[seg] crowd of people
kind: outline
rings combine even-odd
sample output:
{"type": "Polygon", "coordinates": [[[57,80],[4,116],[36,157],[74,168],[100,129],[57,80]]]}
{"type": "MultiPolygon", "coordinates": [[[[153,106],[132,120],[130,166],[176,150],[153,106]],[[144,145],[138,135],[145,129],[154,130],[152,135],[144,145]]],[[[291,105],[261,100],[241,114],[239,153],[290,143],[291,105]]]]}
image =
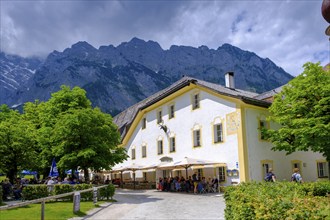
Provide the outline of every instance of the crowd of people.
{"type": "Polygon", "coordinates": [[[218,191],[219,182],[217,178],[215,177],[206,179],[205,177],[198,178],[197,174],[195,173],[191,176],[189,176],[186,180],[183,176],[179,177],[178,176],[174,177],[169,177],[159,178],[159,181],[157,189],[161,191],[170,192],[188,192],[186,193],[192,192],[196,194],[199,193],[215,192],[218,191]]]}

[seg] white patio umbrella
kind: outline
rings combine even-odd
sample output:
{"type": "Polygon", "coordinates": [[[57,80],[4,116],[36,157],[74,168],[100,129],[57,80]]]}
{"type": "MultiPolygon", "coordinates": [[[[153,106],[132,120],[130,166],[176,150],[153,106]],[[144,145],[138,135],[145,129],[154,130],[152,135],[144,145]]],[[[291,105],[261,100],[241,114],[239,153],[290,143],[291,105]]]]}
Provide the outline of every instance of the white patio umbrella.
{"type": "Polygon", "coordinates": [[[124,171],[133,171],[133,178],[134,190],[135,188],[135,171],[140,170],[142,170],[144,166],[142,165],[136,164],[134,163],[130,165],[124,167],[124,171]]]}
{"type": "Polygon", "coordinates": [[[186,172],[186,178],[188,178],[188,171],[187,171],[189,167],[199,165],[207,165],[220,164],[220,162],[213,161],[201,159],[198,159],[186,157],[184,159],[166,164],[159,167],[161,169],[168,169],[181,168],[185,168],[186,172]]]}
{"type": "Polygon", "coordinates": [[[159,163],[154,163],[143,167],[141,170],[146,170],[155,169],[167,164],[169,164],[169,162],[157,162],[159,163]]]}

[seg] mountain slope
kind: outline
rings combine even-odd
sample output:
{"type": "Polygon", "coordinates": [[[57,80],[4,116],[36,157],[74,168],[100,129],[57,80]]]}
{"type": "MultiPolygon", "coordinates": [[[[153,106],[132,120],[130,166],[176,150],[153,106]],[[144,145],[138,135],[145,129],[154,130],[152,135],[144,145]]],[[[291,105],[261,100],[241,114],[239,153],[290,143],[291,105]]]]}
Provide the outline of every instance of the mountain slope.
{"type": "MultiPolygon", "coordinates": [[[[234,71],[236,87],[242,89],[260,93],[280,86],[288,82],[293,77],[277,66],[270,59],[262,59],[254,53],[242,50],[229,44],[224,44],[216,50],[202,46],[198,48],[183,46],[172,46],[167,50],[163,50],[157,42],[151,41],[146,42],[134,37],[130,42],[125,42],[116,47],[112,46],[101,46],[98,50],[86,42],[79,42],[61,52],[55,51],[50,54],[25,84],[21,84],[15,96],[7,96],[1,104],[5,103],[11,105],[36,100],[47,100],[51,93],[58,91],[61,85],[79,86],[85,89],[88,97],[92,102],[94,106],[98,106],[103,110],[114,115],[128,107],[173,83],[184,75],[224,85],[224,74],[229,71],[234,71]]],[[[5,66],[6,61],[0,63],[5,66]]]]}

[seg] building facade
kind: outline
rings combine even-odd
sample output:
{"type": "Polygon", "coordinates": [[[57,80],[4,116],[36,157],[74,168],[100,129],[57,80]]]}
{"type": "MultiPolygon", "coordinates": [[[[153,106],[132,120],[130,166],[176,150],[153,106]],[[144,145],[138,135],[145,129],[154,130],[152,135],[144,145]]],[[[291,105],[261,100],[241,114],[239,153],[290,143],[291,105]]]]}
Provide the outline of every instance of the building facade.
{"type": "MultiPolygon", "coordinates": [[[[269,168],[273,168],[278,180],[290,180],[293,167],[299,167],[305,181],[314,181],[320,178],[324,178],[329,175],[328,166],[325,159],[320,153],[304,152],[296,152],[287,156],[285,152],[275,152],[271,150],[272,144],[265,140],[261,132],[261,128],[274,128],[275,124],[267,122],[268,108],[271,104],[270,99],[272,94],[266,93],[262,95],[240,90],[234,88],[233,74],[229,72],[226,76],[226,87],[219,85],[187,77],[183,78],[169,87],[130,107],[115,117],[114,121],[118,126],[122,136],[122,145],[127,151],[129,158],[114,168],[130,166],[133,164],[145,167],[150,167],[162,163],[181,160],[185,157],[208,160],[216,162],[215,164],[204,166],[192,166],[187,170],[190,177],[195,171],[200,177],[211,178],[215,176],[225,185],[235,184],[244,181],[262,181],[269,168]]],[[[185,176],[185,169],[170,169],[154,168],[135,172],[137,180],[154,181],[159,177],[180,176],[185,176]]],[[[132,172],[124,172],[123,180],[133,179],[132,172]]]]}

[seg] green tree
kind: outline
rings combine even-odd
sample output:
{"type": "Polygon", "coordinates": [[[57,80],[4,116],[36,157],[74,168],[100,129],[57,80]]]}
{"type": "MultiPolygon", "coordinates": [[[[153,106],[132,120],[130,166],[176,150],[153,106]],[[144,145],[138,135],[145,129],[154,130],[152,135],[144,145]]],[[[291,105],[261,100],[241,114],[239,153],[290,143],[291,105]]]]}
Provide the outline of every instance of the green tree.
{"type": "Polygon", "coordinates": [[[307,62],[304,66],[304,72],[285,85],[280,93],[276,95],[274,101],[269,109],[271,114],[270,119],[281,126],[277,129],[264,131],[267,137],[274,145],[273,150],[285,151],[289,154],[296,151],[306,151],[310,150],[314,152],[321,152],[330,162],[330,74],[329,70],[323,70],[319,63],[315,64],[307,62]]]}
{"type": "Polygon", "coordinates": [[[0,108],[0,153],[1,157],[0,168],[1,172],[6,173],[12,183],[20,170],[27,169],[34,169],[37,165],[37,149],[35,143],[35,138],[34,136],[35,132],[33,124],[23,118],[21,114],[17,111],[11,110],[8,106],[2,105],[0,108]]]}
{"type": "Polygon", "coordinates": [[[127,156],[125,149],[118,146],[120,143],[120,135],[110,115],[103,113],[97,108],[93,109],[87,108],[83,109],[74,109],[62,114],[61,115],[54,128],[53,141],[54,145],[53,152],[60,159],[58,163],[60,167],[75,169],[79,166],[84,172],[85,180],[89,182],[88,169],[98,171],[102,169],[108,169],[115,164],[123,161],[127,156]]]}
{"type": "MultiPolygon", "coordinates": [[[[52,138],[54,127],[61,114],[73,109],[78,109],[91,108],[91,102],[87,99],[86,95],[86,91],[78,87],[75,87],[72,89],[68,86],[63,85],[59,91],[52,94],[50,99],[45,102],[40,102],[37,100],[33,103],[29,102],[24,105],[24,117],[33,123],[36,129],[36,141],[40,152],[38,156],[39,166],[40,170],[44,175],[48,175],[49,170],[52,159],[54,156],[52,149],[53,147],[52,138]]],[[[57,160],[60,158],[56,158],[57,160]]]]}

